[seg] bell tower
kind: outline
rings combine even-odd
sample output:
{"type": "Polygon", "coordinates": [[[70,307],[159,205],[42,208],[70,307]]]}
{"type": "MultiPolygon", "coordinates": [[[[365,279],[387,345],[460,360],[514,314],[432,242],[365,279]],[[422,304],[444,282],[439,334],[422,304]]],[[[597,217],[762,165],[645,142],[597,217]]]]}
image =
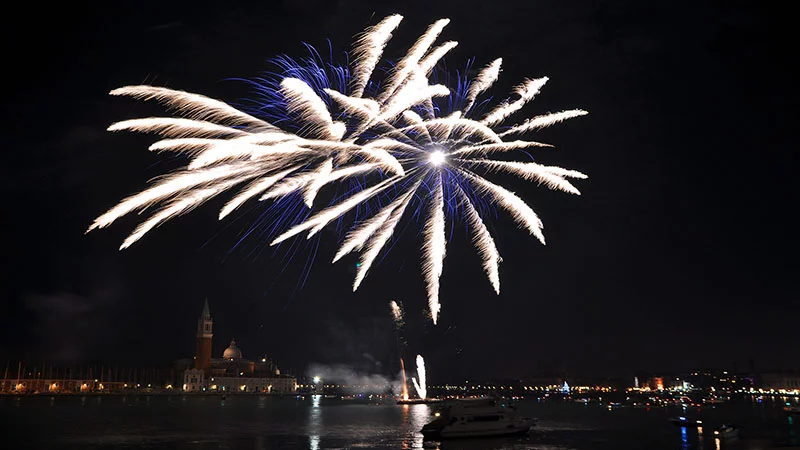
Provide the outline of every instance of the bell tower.
{"type": "Polygon", "coordinates": [[[196,339],[195,369],[200,369],[208,373],[211,366],[212,340],[213,335],[212,331],[213,321],[211,317],[207,299],[206,300],[201,315],[198,320],[198,325],[196,339]]]}

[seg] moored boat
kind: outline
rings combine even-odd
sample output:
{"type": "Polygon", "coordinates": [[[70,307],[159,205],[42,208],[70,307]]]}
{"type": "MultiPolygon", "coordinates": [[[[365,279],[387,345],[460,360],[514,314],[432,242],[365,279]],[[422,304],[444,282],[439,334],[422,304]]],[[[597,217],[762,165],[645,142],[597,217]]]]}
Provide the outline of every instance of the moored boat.
{"type": "Polygon", "coordinates": [[[726,438],[733,438],[738,437],[739,429],[731,424],[725,424],[715,429],[714,429],[713,433],[715,437],[726,438]]]}
{"type": "Polygon", "coordinates": [[[519,435],[528,433],[535,424],[535,419],[531,418],[521,417],[515,407],[508,406],[496,399],[472,399],[468,400],[455,400],[444,402],[440,411],[436,413],[436,419],[424,426],[421,432],[426,439],[444,439],[478,437],[519,435]]]}
{"type": "Polygon", "coordinates": [[[703,423],[701,420],[691,419],[682,416],[675,418],[671,418],[668,420],[677,426],[688,427],[702,427],[703,423]]]}

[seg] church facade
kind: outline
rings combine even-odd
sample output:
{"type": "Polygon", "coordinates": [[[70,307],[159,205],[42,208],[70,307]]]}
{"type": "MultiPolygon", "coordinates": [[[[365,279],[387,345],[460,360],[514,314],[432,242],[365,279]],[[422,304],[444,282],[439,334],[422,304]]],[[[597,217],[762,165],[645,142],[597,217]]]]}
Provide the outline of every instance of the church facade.
{"type": "Polygon", "coordinates": [[[294,394],[297,389],[297,381],[295,377],[281,374],[279,368],[272,362],[263,357],[260,361],[245,359],[234,339],[224,351],[221,358],[212,358],[213,324],[207,300],[198,321],[196,348],[194,359],[194,367],[186,370],[184,374],[183,390],[187,392],[265,393],[272,394],[294,394]]]}

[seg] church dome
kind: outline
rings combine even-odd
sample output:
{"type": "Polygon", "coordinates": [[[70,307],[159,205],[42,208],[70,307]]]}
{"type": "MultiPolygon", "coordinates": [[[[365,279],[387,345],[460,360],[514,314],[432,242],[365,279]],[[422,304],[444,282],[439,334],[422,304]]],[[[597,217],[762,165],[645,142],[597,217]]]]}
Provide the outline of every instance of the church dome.
{"type": "Polygon", "coordinates": [[[235,360],[242,359],[242,354],[241,350],[237,346],[235,340],[232,340],[229,347],[225,349],[223,355],[223,359],[228,360],[235,360]]]}

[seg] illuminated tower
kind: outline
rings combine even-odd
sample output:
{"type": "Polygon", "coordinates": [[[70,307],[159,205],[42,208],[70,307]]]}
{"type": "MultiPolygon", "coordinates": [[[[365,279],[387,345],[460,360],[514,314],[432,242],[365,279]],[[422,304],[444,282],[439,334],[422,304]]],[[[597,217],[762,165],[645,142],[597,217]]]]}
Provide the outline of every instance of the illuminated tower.
{"type": "Polygon", "coordinates": [[[207,300],[206,299],[201,315],[198,320],[197,336],[197,342],[195,358],[195,369],[200,369],[208,373],[211,365],[212,341],[213,334],[212,329],[213,322],[211,317],[207,300]]]}

